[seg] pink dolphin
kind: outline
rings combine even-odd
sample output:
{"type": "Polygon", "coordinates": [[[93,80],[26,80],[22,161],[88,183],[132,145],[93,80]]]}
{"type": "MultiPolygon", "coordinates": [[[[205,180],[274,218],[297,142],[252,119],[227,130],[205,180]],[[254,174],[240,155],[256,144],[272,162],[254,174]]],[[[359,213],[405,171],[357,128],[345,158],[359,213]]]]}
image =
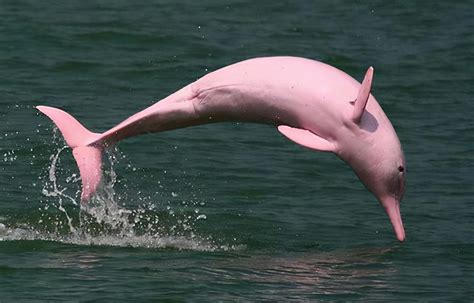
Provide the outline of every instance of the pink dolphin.
{"type": "Polygon", "coordinates": [[[210,73],[151,106],[137,113],[104,133],[92,133],[69,114],[59,109],[40,105],[36,108],[49,117],[57,126],[63,135],[66,142],[72,149],[79,168],[82,180],[82,201],[86,202],[95,192],[101,179],[102,150],[106,146],[132,136],[221,121],[238,121],[264,123],[276,126],[279,132],[296,143],[311,149],[334,153],[351,166],[361,181],[377,198],[385,209],[398,240],[404,242],[405,234],[400,213],[400,203],[405,189],[405,161],[400,142],[392,125],[375,98],[370,93],[374,68],[369,68],[361,84],[345,73],[324,63],[302,58],[290,57],[269,57],[248,60],[231,65],[210,73]]]}

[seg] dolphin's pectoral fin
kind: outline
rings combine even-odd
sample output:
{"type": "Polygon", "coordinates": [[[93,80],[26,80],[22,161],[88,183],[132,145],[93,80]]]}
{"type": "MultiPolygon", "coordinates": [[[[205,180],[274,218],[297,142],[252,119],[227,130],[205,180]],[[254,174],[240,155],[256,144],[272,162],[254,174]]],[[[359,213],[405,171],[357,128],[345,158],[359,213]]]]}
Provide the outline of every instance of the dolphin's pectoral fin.
{"type": "Polygon", "coordinates": [[[296,128],[284,125],[277,126],[280,133],[281,133],[289,139],[294,142],[305,147],[316,150],[324,152],[334,152],[335,148],[334,144],[308,130],[296,128]]]}

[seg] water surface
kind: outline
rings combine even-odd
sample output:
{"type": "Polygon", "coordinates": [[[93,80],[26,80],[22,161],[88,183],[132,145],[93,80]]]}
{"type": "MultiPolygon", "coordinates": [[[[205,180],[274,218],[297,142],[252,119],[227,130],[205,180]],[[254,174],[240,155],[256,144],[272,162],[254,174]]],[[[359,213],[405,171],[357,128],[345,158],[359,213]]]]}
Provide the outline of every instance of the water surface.
{"type": "Polygon", "coordinates": [[[291,301],[470,301],[474,300],[473,171],[473,26],[471,1],[443,2],[424,1],[391,3],[326,1],[261,2],[208,0],[191,3],[168,1],[121,1],[75,2],[1,1],[0,6],[0,78],[0,301],[58,300],[291,301]],[[49,120],[37,114],[33,106],[41,104],[64,108],[92,130],[101,132],[212,70],[247,58],[278,55],[302,56],[332,64],[360,80],[369,64],[375,67],[374,93],[398,132],[407,159],[408,181],[402,211],[408,238],[404,244],[397,244],[383,210],[348,167],[333,155],[311,152],[288,141],[271,126],[229,123],[202,126],[128,139],[107,156],[106,182],[99,200],[84,212],[77,206],[80,184],[73,158],[49,120]]]}

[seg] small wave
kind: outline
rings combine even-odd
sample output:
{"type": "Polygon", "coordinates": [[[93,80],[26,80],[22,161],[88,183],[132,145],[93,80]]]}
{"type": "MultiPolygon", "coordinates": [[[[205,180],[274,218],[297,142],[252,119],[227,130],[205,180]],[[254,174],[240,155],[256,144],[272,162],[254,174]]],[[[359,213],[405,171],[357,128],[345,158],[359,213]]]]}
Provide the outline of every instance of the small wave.
{"type": "MultiPolygon", "coordinates": [[[[154,197],[145,197],[141,194],[123,195],[117,194],[114,187],[117,182],[117,176],[113,167],[120,161],[124,159],[117,150],[107,152],[108,167],[104,167],[103,181],[96,195],[86,205],[79,203],[79,192],[75,190],[80,184],[80,177],[68,170],[61,167],[61,155],[67,148],[58,134],[56,129],[53,133],[53,140],[56,144],[56,149],[50,157],[50,163],[43,180],[42,194],[46,197],[39,209],[39,213],[33,212],[26,223],[13,218],[0,218],[0,241],[37,240],[57,242],[67,244],[91,246],[104,246],[146,248],[169,248],[183,250],[210,251],[225,251],[238,249],[240,246],[219,244],[210,236],[200,236],[196,231],[195,225],[199,222],[206,220],[206,215],[200,212],[199,206],[205,205],[194,201],[181,201],[178,209],[168,202],[165,210],[152,203],[154,197]],[[128,209],[116,202],[122,200],[135,204],[131,199],[139,200],[140,205],[128,209]]],[[[172,197],[177,198],[177,194],[172,191],[172,197]]]]}
{"type": "Polygon", "coordinates": [[[188,250],[212,252],[217,251],[223,251],[236,250],[242,247],[237,246],[218,245],[206,240],[195,238],[190,238],[179,236],[138,235],[92,235],[79,232],[67,235],[63,235],[41,231],[30,228],[9,228],[0,222],[0,241],[18,241],[23,240],[32,241],[36,240],[45,241],[51,241],[66,244],[89,246],[134,247],[132,248],[169,249],[188,250]]]}

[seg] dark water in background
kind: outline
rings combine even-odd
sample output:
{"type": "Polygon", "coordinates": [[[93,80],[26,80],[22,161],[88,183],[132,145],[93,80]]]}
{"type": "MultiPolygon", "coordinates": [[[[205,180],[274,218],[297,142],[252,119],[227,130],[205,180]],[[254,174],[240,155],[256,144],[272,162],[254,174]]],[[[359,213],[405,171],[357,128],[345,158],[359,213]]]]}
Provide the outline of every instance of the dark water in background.
{"type": "Polygon", "coordinates": [[[380,3],[329,1],[210,1],[179,3],[173,1],[113,1],[0,1],[0,239],[0,302],[19,300],[107,300],[246,301],[326,300],[335,301],[470,301],[474,300],[473,116],[473,5],[471,1],[441,2],[428,1],[380,3]],[[228,123],[202,126],[125,140],[110,157],[113,164],[108,170],[109,181],[101,202],[88,215],[65,196],[51,196],[55,186],[77,200],[78,181],[70,150],[63,150],[54,165],[56,152],[64,146],[48,119],[38,115],[32,106],[40,104],[60,107],[71,113],[92,130],[102,131],[212,70],[250,57],[288,55],[307,57],[334,65],[360,80],[368,65],[376,67],[373,92],[398,131],[407,159],[408,183],[402,210],[408,240],[402,246],[395,241],[391,228],[380,206],[346,165],[333,155],[308,151],[290,142],[269,126],[228,123]],[[60,203],[71,220],[70,226],[60,203]]]}

